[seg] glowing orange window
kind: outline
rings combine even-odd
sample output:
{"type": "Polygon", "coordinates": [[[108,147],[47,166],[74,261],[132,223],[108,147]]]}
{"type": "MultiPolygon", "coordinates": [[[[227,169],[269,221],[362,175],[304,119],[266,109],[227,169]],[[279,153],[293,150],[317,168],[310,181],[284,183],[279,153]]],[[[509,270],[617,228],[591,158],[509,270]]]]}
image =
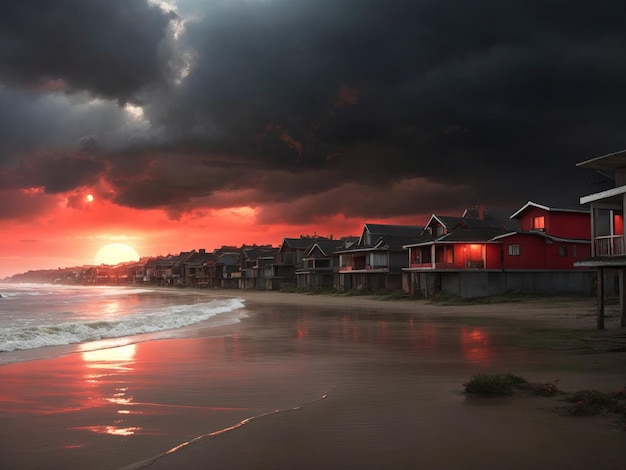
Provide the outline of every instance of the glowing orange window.
{"type": "Polygon", "coordinates": [[[545,228],[545,217],[543,216],[534,216],[532,220],[532,229],[535,230],[544,230],[545,228]]]}

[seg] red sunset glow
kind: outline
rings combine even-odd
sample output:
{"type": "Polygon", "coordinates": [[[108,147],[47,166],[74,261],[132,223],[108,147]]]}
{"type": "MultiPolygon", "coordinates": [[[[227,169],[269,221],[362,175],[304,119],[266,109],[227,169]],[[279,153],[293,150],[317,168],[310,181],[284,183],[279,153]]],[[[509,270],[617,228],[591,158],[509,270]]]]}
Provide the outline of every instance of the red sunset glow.
{"type": "MultiPolygon", "coordinates": [[[[41,206],[40,213],[25,220],[19,219],[5,222],[2,232],[4,241],[0,246],[0,278],[29,270],[50,269],[94,264],[94,257],[103,246],[111,244],[123,244],[133,248],[141,256],[176,254],[181,251],[203,248],[210,250],[226,245],[256,244],[272,244],[278,247],[284,237],[297,237],[302,234],[341,235],[359,235],[364,221],[360,218],[347,218],[340,215],[332,216],[306,224],[260,224],[256,218],[261,209],[246,206],[217,209],[199,209],[173,218],[163,209],[136,209],[120,206],[104,198],[94,196],[92,201],[73,195],[48,195],[33,190],[32,203],[41,206]]],[[[389,223],[416,223],[414,217],[390,218],[389,223]]]]}

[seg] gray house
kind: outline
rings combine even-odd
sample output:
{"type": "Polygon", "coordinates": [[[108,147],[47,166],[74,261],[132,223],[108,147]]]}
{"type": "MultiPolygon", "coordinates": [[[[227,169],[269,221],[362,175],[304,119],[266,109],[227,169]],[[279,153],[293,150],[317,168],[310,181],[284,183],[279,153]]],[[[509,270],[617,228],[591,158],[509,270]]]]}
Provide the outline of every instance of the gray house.
{"type": "Polygon", "coordinates": [[[402,270],[408,266],[408,260],[406,252],[403,246],[414,242],[423,231],[423,227],[419,226],[386,225],[380,224],[365,224],[363,231],[357,243],[349,248],[336,251],[339,255],[339,288],[345,290],[353,289],[366,291],[385,290],[402,290],[402,270]]]}
{"type": "Polygon", "coordinates": [[[345,237],[337,240],[329,239],[321,239],[317,241],[307,249],[303,256],[302,262],[302,266],[296,270],[296,275],[297,287],[302,290],[311,291],[336,287],[339,285],[339,255],[336,250],[348,248],[359,240],[355,237],[345,237]]]}

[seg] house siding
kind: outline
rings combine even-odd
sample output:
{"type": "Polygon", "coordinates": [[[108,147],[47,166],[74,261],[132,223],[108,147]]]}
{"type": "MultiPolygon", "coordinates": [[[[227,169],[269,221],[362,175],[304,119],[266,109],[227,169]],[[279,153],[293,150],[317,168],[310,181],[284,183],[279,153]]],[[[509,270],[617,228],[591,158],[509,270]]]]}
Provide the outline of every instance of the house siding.
{"type": "Polygon", "coordinates": [[[590,256],[590,243],[586,242],[571,242],[553,241],[538,235],[530,234],[516,234],[503,239],[503,249],[504,269],[566,269],[577,270],[582,268],[574,267],[574,262],[578,260],[590,256]],[[509,254],[509,245],[520,245],[520,256],[514,256],[509,254]],[[561,247],[565,247],[566,252],[566,256],[560,256],[561,247]]]}
{"type": "Polygon", "coordinates": [[[529,207],[519,216],[521,231],[532,231],[533,227],[532,223],[534,217],[540,216],[544,216],[545,222],[544,232],[556,237],[572,239],[591,239],[590,219],[590,215],[587,213],[556,211],[547,211],[543,209],[535,207],[529,207]]]}

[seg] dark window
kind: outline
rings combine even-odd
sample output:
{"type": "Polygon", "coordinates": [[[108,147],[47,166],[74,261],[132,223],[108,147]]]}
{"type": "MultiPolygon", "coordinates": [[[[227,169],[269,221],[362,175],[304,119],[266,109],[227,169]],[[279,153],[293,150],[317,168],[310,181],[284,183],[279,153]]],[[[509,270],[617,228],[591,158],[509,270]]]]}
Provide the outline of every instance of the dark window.
{"type": "Polygon", "coordinates": [[[508,245],[508,252],[509,256],[520,256],[520,251],[521,253],[520,246],[521,245],[515,244],[512,244],[508,245]]]}

